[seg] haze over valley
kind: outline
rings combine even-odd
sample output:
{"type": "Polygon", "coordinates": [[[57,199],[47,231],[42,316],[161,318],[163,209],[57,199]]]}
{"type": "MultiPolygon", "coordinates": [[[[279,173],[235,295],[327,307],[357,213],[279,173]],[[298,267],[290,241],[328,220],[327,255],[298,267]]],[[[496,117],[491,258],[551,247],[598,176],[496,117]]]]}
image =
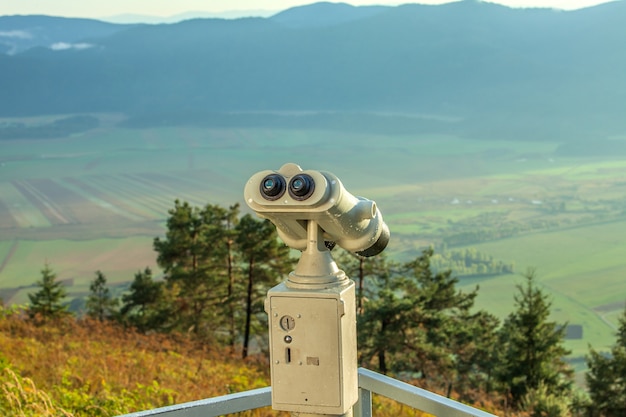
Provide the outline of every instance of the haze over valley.
{"type": "Polygon", "coordinates": [[[480,284],[479,306],[501,316],[508,314],[520,273],[533,266],[543,287],[553,298],[555,320],[580,327],[582,334],[567,341],[579,363],[591,340],[596,348],[610,345],[626,296],[626,69],[626,2],[618,1],[578,10],[515,9],[488,2],[464,1],[442,5],[362,6],[322,3],[292,8],[267,17],[233,19],[201,18],[166,24],[114,24],[94,20],[40,16],[0,16],[0,297],[7,303],[23,303],[47,260],[77,299],[86,295],[94,270],[103,270],[118,292],[124,291],[136,271],[148,266],[158,271],[151,240],[164,232],[164,220],[177,198],[195,205],[241,203],[244,183],[254,171],[279,168],[286,162],[335,173],[352,193],[376,200],[392,232],[388,257],[407,260],[432,244],[441,256],[441,268],[450,266],[455,253],[468,253],[506,266],[503,270],[453,268],[465,289],[480,284]]]}

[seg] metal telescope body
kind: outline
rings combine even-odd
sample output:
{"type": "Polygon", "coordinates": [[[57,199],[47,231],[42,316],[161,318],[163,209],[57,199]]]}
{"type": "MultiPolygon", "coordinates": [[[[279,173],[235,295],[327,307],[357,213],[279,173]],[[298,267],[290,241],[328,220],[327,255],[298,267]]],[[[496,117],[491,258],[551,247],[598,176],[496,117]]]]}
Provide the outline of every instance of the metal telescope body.
{"type": "Polygon", "coordinates": [[[350,194],[332,173],[311,170],[303,171],[297,164],[287,163],[277,171],[267,170],[254,174],[247,183],[244,190],[245,201],[260,217],[268,219],[276,225],[279,236],[287,245],[302,252],[298,264],[285,281],[268,291],[264,306],[269,318],[269,331],[272,391],[272,407],[276,410],[290,411],[295,416],[321,415],[336,416],[350,416],[358,397],[355,284],[337,266],[328,248],[337,245],[363,256],[374,256],[385,248],[389,240],[389,231],[375,202],[350,194]]]}

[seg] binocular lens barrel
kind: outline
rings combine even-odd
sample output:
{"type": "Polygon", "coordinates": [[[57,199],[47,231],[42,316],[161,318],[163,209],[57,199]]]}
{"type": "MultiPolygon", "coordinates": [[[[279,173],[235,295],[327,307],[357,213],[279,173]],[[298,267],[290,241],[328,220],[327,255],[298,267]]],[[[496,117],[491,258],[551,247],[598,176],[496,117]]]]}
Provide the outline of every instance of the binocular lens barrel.
{"type": "Polygon", "coordinates": [[[293,177],[289,184],[289,194],[295,199],[301,201],[306,199],[312,195],[315,188],[315,183],[312,177],[308,175],[304,174],[300,174],[293,177]]]}
{"type": "Polygon", "coordinates": [[[285,190],[285,182],[282,176],[275,174],[270,174],[263,179],[261,183],[261,192],[262,196],[268,200],[275,200],[279,198],[284,194],[285,190]]]}
{"type": "Polygon", "coordinates": [[[390,233],[375,202],[362,197],[354,196],[345,189],[339,179],[332,173],[312,170],[304,171],[297,164],[287,163],[278,170],[267,170],[254,174],[248,181],[244,189],[245,202],[261,217],[270,220],[276,227],[280,238],[293,249],[304,251],[308,249],[312,241],[309,232],[323,231],[323,235],[316,237],[315,242],[323,241],[328,250],[337,245],[350,252],[366,257],[375,256],[385,249],[390,239],[390,233]],[[309,228],[312,221],[317,229],[309,228]]]}

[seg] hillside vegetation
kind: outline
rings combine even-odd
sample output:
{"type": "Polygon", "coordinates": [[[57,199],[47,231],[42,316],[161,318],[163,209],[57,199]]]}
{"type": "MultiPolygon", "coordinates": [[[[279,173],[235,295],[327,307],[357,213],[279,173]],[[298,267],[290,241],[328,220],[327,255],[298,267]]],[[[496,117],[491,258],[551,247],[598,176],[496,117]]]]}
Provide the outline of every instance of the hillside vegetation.
{"type": "MultiPolygon", "coordinates": [[[[98,270],[90,284],[88,297],[80,309],[88,318],[76,321],[65,302],[67,292],[48,262],[41,271],[41,279],[29,295],[28,318],[17,309],[2,311],[8,325],[2,329],[12,356],[8,361],[9,366],[24,366],[53,360],[55,364],[76,365],[73,348],[94,350],[101,361],[105,354],[97,340],[103,329],[131,329],[163,338],[155,358],[150,354],[142,358],[124,357],[119,374],[132,375],[134,366],[150,368],[170,352],[168,342],[182,338],[196,350],[187,348],[181,355],[194,358],[198,348],[204,355],[197,365],[196,375],[185,374],[192,384],[204,366],[219,367],[201,360],[230,357],[223,352],[240,353],[243,360],[252,361],[267,347],[267,320],[262,301],[268,290],[284,278],[292,263],[288,247],[279,244],[274,226],[268,220],[257,220],[249,214],[240,216],[237,204],[226,208],[209,204],[201,208],[177,201],[169,213],[166,236],[154,238],[153,245],[158,263],[165,273],[163,280],[155,280],[149,267],[135,274],[135,279],[119,299],[110,293],[104,273],[98,270]],[[24,344],[20,350],[10,344],[24,335],[45,345],[39,348],[24,344]],[[38,357],[37,352],[55,345],[57,338],[64,353],[54,352],[55,358],[38,357]],[[85,345],[66,343],[66,333],[88,335],[85,345]],[[45,332],[37,339],[28,331],[37,328],[45,332]]],[[[358,281],[357,308],[359,364],[410,380],[419,385],[483,408],[528,413],[534,417],[542,416],[542,410],[551,410],[549,416],[567,417],[598,408],[607,408],[604,403],[587,401],[573,386],[573,370],[566,360],[571,352],[564,346],[566,326],[550,319],[552,302],[537,283],[534,269],[527,270],[525,283],[516,285],[513,309],[502,321],[487,311],[474,309],[479,287],[467,291],[456,288],[460,280],[449,270],[433,269],[434,250],[429,248],[416,258],[402,263],[388,261],[386,257],[364,258],[336,250],[334,255],[343,270],[358,281]]],[[[53,391],[64,387],[75,378],[88,405],[71,405],[80,411],[95,406],[104,408],[117,386],[108,382],[110,369],[117,363],[105,360],[95,382],[84,379],[77,369],[54,374],[48,379],[58,378],[53,391]]],[[[621,354],[623,335],[626,330],[626,309],[613,351],[620,354],[610,359],[596,353],[595,362],[588,359],[590,370],[586,377],[601,386],[613,387],[621,377],[619,369],[605,373],[605,367],[622,366],[621,354]]],[[[477,262],[483,273],[492,267],[497,274],[500,266],[479,252],[469,249],[464,252],[452,252],[447,259],[470,266],[477,262]]],[[[21,401],[28,401],[21,376],[8,370],[7,409],[21,408],[21,401]]],[[[176,401],[176,391],[158,391],[162,380],[158,374],[167,371],[156,366],[151,394],[176,401]]],[[[129,390],[120,389],[111,407],[124,406],[129,390]]],[[[146,349],[145,342],[127,338],[114,352],[134,344],[146,349]]],[[[144,382],[126,378],[127,382],[141,392],[147,387],[144,382]]],[[[59,401],[65,401],[73,396],[64,393],[59,401]]],[[[622,407],[619,397],[610,406],[622,407]]],[[[46,398],[43,392],[35,398],[46,398]]]]}
{"type": "MultiPolygon", "coordinates": [[[[138,274],[119,308],[106,287],[106,279],[99,271],[91,285],[84,318],[75,318],[62,302],[66,293],[47,264],[36,292],[29,294],[29,307],[0,307],[0,409],[6,416],[109,416],[246,390],[268,385],[266,341],[259,333],[254,354],[249,350],[237,312],[246,309],[237,296],[229,297],[225,303],[210,303],[216,298],[206,292],[207,284],[219,293],[228,282],[219,282],[220,270],[205,268],[213,263],[211,257],[200,260],[196,270],[196,255],[189,249],[208,236],[219,237],[214,229],[203,227],[198,242],[187,241],[179,226],[168,233],[167,240],[154,241],[168,256],[159,258],[170,274],[163,283],[153,281],[148,270],[138,274]],[[244,344],[241,350],[227,337],[231,329],[244,344]],[[236,359],[234,354],[241,352],[244,359],[236,359]],[[188,262],[175,254],[186,254],[188,262]]],[[[616,340],[608,357],[591,348],[587,361],[590,368],[586,378],[590,388],[587,396],[572,386],[572,369],[565,360],[569,352],[564,346],[565,326],[550,320],[551,301],[536,283],[533,270],[527,270],[525,283],[518,284],[513,310],[502,323],[486,311],[473,309],[478,288],[468,292],[455,288],[459,281],[449,271],[433,272],[430,262],[434,255],[432,249],[402,266],[380,257],[374,259],[356,258],[340,251],[336,257],[345,270],[358,278],[357,304],[359,364],[503,416],[564,417],[591,415],[618,417],[624,406],[620,383],[626,360],[626,308],[622,314],[616,340]]],[[[246,230],[245,241],[253,244],[245,250],[267,251],[263,239],[256,238],[249,232],[264,233],[244,216],[234,236],[236,254],[247,245],[238,238],[246,230]]],[[[378,416],[423,415],[378,396],[374,401],[378,416]]],[[[179,225],[186,206],[177,206],[168,225],[179,225]]],[[[263,276],[264,264],[247,274],[258,282],[263,276]]],[[[264,409],[245,413],[250,416],[283,415],[264,409]]],[[[265,316],[256,305],[252,311],[258,321],[265,316]]],[[[210,255],[220,257],[220,248],[214,248],[210,255]]],[[[217,226],[215,219],[204,225],[217,226]]],[[[260,286],[267,288],[272,282],[265,282],[260,286]]],[[[217,246],[226,242],[216,239],[217,246]]]]}
{"type": "MultiPolygon", "coordinates": [[[[245,361],[234,357],[227,349],[195,342],[185,335],[141,334],[113,323],[71,318],[39,325],[24,318],[19,309],[0,309],[0,413],[5,417],[108,417],[269,386],[269,365],[264,356],[254,356],[245,361]]],[[[410,416],[419,417],[428,415],[399,405],[382,397],[373,396],[376,416],[389,417],[410,416]]],[[[288,416],[289,413],[274,411],[268,407],[237,414],[252,417],[288,416]]]]}
{"type": "MultiPolygon", "coordinates": [[[[413,260],[402,263],[387,261],[386,257],[363,258],[337,250],[334,256],[343,270],[358,280],[357,309],[359,364],[411,380],[424,387],[481,407],[497,407],[517,411],[529,411],[552,407],[564,410],[579,410],[583,405],[576,403],[572,394],[572,370],[564,359],[570,352],[563,346],[565,326],[549,320],[551,302],[536,284],[533,271],[526,272],[526,285],[518,285],[513,310],[503,322],[486,311],[473,309],[478,287],[468,291],[457,290],[458,279],[449,270],[434,271],[431,264],[434,254],[432,247],[413,260]]],[[[257,351],[267,349],[267,316],[262,307],[266,292],[284,279],[292,264],[288,247],[279,244],[275,227],[267,220],[257,220],[248,213],[240,217],[238,205],[225,208],[212,204],[201,208],[177,201],[169,213],[166,236],[153,240],[159,266],[166,272],[163,280],[155,280],[150,269],[138,272],[127,291],[119,299],[111,295],[103,272],[97,271],[82,311],[89,317],[104,321],[110,320],[135,328],[143,333],[184,334],[198,342],[227,346],[245,359],[257,351]]],[[[50,265],[46,264],[36,285],[37,291],[29,293],[28,317],[36,323],[65,319],[72,314],[64,301],[67,294],[50,265]]],[[[466,262],[484,258],[476,252],[467,251],[466,262]]],[[[301,347],[303,355],[316,353],[301,347]]]]}
{"type": "MultiPolygon", "coordinates": [[[[245,362],[236,359],[223,348],[195,343],[183,335],[142,335],[131,329],[104,322],[71,318],[39,325],[24,318],[18,310],[12,313],[2,310],[0,314],[0,408],[3,416],[111,416],[236,392],[270,385],[265,362],[259,359],[245,362]]],[[[249,415],[259,416],[268,415],[266,410],[249,415]]]]}
{"type": "MultiPolygon", "coordinates": [[[[3,141],[4,152],[0,158],[0,295],[7,305],[24,303],[46,259],[51,263],[73,299],[83,299],[89,291],[89,282],[97,270],[103,271],[117,296],[128,286],[136,272],[148,266],[158,278],[162,273],[151,245],[155,236],[162,236],[167,213],[177,198],[195,205],[241,203],[244,181],[255,171],[278,168],[285,162],[297,162],[305,169],[327,170],[338,175],[350,192],[376,200],[393,235],[387,252],[393,259],[408,260],[430,245],[453,252],[477,249],[483,257],[514,267],[513,274],[482,274],[450,262],[441,265],[458,275],[464,288],[482,287],[476,304],[502,318],[510,311],[517,274],[532,266],[538,269],[540,282],[554,299],[556,320],[583,326],[582,339],[567,340],[568,346],[580,359],[587,351],[589,343],[606,350],[610,345],[626,295],[623,280],[626,264],[620,249],[626,235],[626,184],[622,178],[626,163],[622,157],[560,157],[554,154],[560,143],[467,140],[452,136],[405,134],[393,136],[369,133],[287,129],[192,128],[120,129],[114,125],[124,118],[118,115],[97,115],[101,127],[69,138],[3,141]]],[[[38,124],[52,123],[54,116],[16,121],[38,124]]]]}

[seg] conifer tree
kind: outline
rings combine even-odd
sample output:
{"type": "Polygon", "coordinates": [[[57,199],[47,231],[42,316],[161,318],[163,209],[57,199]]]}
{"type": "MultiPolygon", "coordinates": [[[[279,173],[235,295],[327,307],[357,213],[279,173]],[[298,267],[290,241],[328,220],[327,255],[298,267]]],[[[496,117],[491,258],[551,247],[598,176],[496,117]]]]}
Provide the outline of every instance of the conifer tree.
{"type": "Polygon", "coordinates": [[[497,358],[497,330],[500,325],[499,319],[486,311],[481,310],[475,313],[467,311],[453,318],[456,329],[451,338],[450,350],[453,354],[452,366],[448,369],[449,389],[454,388],[461,396],[462,400],[473,402],[476,399],[469,396],[480,390],[488,393],[493,391],[493,382],[497,358]]]}
{"type": "MultiPolygon", "coordinates": [[[[357,318],[358,324],[358,342],[360,362],[366,367],[373,359],[377,363],[378,371],[385,374],[392,370],[397,370],[396,360],[405,347],[402,343],[398,343],[398,337],[404,333],[407,325],[406,316],[412,307],[410,300],[404,299],[399,293],[399,285],[393,270],[396,266],[381,258],[380,268],[373,270],[365,287],[362,308],[357,318]]],[[[341,267],[350,266],[350,264],[342,262],[341,267]]]]}
{"type": "Polygon", "coordinates": [[[517,285],[518,292],[514,298],[515,310],[506,319],[500,331],[499,351],[501,351],[500,368],[497,373],[497,378],[504,393],[509,395],[513,406],[521,409],[524,398],[530,393],[543,389],[547,395],[559,397],[569,396],[571,389],[572,370],[563,358],[570,353],[564,346],[565,325],[549,321],[551,303],[548,298],[538,286],[535,280],[535,270],[529,269],[524,275],[526,285],[517,285]]]}
{"type": "Polygon", "coordinates": [[[385,267],[375,268],[376,272],[368,282],[363,311],[359,318],[359,338],[360,362],[365,365],[375,360],[381,373],[410,371],[426,383],[447,389],[449,394],[454,388],[457,392],[469,391],[480,385],[486,386],[492,374],[494,341],[498,319],[483,311],[471,313],[477,290],[467,293],[455,289],[458,279],[452,276],[450,271],[434,272],[431,267],[432,249],[426,249],[418,258],[401,266],[390,263],[385,267]]]}
{"type": "Polygon", "coordinates": [[[407,263],[400,279],[401,296],[412,305],[406,317],[406,321],[411,327],[405,330],[404,338],[407,354],[404,360],[426,382],[445,388],[449,396],[459,377],[457,368],[460,357],[459,352],[465,350],[467,344],[472,342],[465,333],[470,326],[474,316],[469,312],[473,306],[478,288],[470,292],[464,292],[457,289],[458,278],[452,276],[451,270],[434,272],[429,262],[435,252],[429,248],[413,261],[407,263]]]}
{"type": "Polygon", "coordinates": [[[28,313],[31,318],[41,317],[45,319],[50,318],[58,318],[68,314],[68,306],[62,303],[66,295],[66,291],[63,287],[62,283],[56,280],[57,276],[53,271],[47,261],[44,267],[41,271],[42,279],[35,284],[39,289],[37,292],[28,294],[30,302],[28,309],[28,313]]]}
{"type": "Polygon", "coordinates": [[[626,307],[619,321],[616,343],[612,347],[610,353],[601,353],[591,348],[587,358],[588,372],[585,377],[591,401],[589,408],[589,416],[596,417],[623,417],[626,413],[626,307]]]}
{"type": "Polygon", "coordinates": [[[224,218],[218,212],[220,207],[208,205],[203,209],[192,207],[189,203],[176,200],[174,209],[169,210],[170,216],[167,221],[167,230],[165,238],[155,238],[153,246],[158,255],[157,262],[164,270],[169,297],[175,300],[169,326],[184,331],[191,331],[199,337],[212,337],[213,332],[224,322],[221,310],[226,291],[225,256],[225,242],[221,238],[224,218]]]}
{"type": "Polygon", "coordinates": [[[90,317],[103,321],[112,317],[118,304],[118,300],[113,298],[110,293],[105,275],[99,270],[95,272],[96,278],[90,283],[90,293],[86,302],[86,314],[90,317]]]}
{"type": "Polygon", "coordinates": [[[366,281],[370,281],[370,287],[375,287],[378,280],[382,277],[388,276],[391,270],[397,266],[388,261],[384,253],[373,257],[364,257],[341,248],[335,248],[332,252],[333,257],[340,269],[344,271],[348,277],[356,282],[356,293],[357,315],[363,314],[363,304],[367,296],[366,281]]]}
{"type": "Polygon", "coordinates": [[[237,288],[238,281],[235,267],[236,259],[236,253],[235,242],[237,233],[236,226],[239,221],[239,204],[235,204],[226,209],[216,205],[207,205],[203,212],[204,220],[209,226],[207,233],[207,240],[213,243],[211,247],[215,264],[215,269],[220,271],[220,282],[226,281],[226,292],[218,305],[220,310],[219,321],[228,328],[228,345],[234,350],[238,335],[236,322],[239,314],[237,303],[237,288]]]}
{"type": "MultiPolygon", "coordinates": [[[[246,358],[249,351],[249,344],[252,333],[253,319],[257,314],[262,312],[262,300],[269,289],[280,281],[290,269],[291,263],[289,256],[289,248],[278,240],[275,226],[267,220],[258,221],[249,214],[245,214],[239,221],[236,227],[236,241],[237,251],[244,273],[245,289],[243,293],[243,307],[245,312],[244,316],[242,357],[246,358]]],[[[263,332],[267,331],[264,325],[263,332]]]]}
{"type": "Polygon", "coordinates": [[[124,323],[136,327],[139,331],[144,332],[151,330],[163,330],[167,323],[167,318],[170,314],[169,307],[162,303],[163,297],[163,287],[162,282],[158,282],[153,279],[151,268],[147,267],[143,271],[139,271],[135,274],[134,279],[129,288],[129,293],[122,295],[122,306],[120,310],[120,320],[124,323]]]}

